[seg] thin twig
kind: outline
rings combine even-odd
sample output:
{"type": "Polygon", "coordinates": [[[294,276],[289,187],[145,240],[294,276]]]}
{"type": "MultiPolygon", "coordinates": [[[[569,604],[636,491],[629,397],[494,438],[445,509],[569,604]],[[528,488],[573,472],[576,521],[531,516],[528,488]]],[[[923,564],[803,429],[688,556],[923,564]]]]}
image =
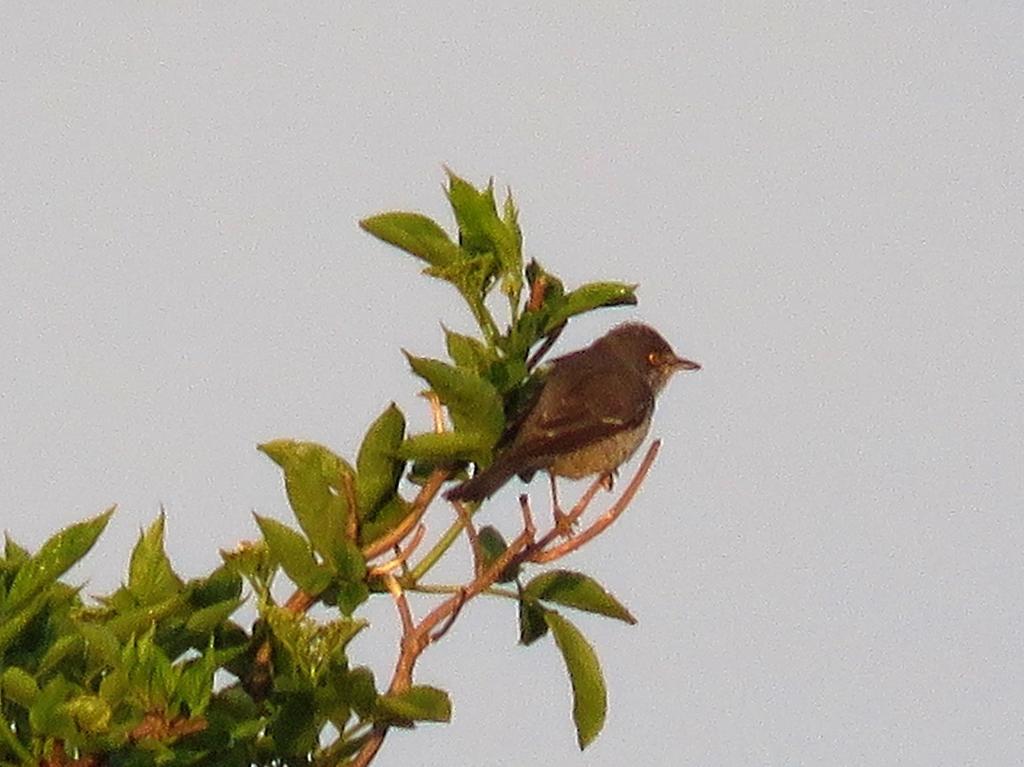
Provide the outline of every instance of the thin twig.
{"type": "Polygon", "coordinates": [[[316,596],[298,588],[284,604],[284,609],[296,613],[302,613],[309,609],[315,602],[316,596]]]}
{"type": "Polygon", "coordinates": [[[373,760],[380,748],[386,735],[388,729],[386,725],[379,724],[374,726],[372,732],[349,764],[352,767],[367,767],[373,760]]]}
{"type": "Polygon", "coordinates": [[[469,512],[461,501],[451,501],[451,504],[455,509],[469,541],[474,563],[474,573],[478,574],[483,568],[484,559],[478,534],[469,512]]]}
{"type": "Polygon", "coordinates": [[[524,493],[519,495],[519,499],[524,523],[524,531],[527,532],[532,540],[535,534],[536,530],[530,505],[528,495],[524,493]]]}
{"type": "Polygon", "coordinates": [[[346,534],[351,541],[355,541],[358,539],[359,525],[359,511],[357,508],[357,498],[355,489],[353,476],[350,472],[344,471],[341,476],[345,499],[347,504],[348,514],[346,529],[346,534]]]}
{"type": "Polygon", "coordinates": [[[531,542],[531,536],[525,530],[509,544],[508,548],[492,562],[488,567],[465,587],[465,597],[461,599],[456,595],[440,605],[425,617],[418,628],[420,632],[428,633],[456,609],[457,603],[468,601],[495,583],[500,575],[531,542]]]}
{"type": "Polygon", "coordinates": [[[414,631],[414,625],[408,600],[403,590],[397,580],[391,575],[387,575],[385,578],[386,585],[394,600],[399,614],[403,629],[403,635],[407,635],[414,631]]]}
{"type": "MultiPolygon", "coordinates": [[[[450,619],[453,614],[461,610],[465,603],[494,584],[501,574],[515,558],[523,553],[532,541],[532,534],[525,529],[501,555],[462,590],[440,604],[426,616],[410,631],[403,631],[400,653],[388,691],[390,695],[406,691],[411,685],[413,671],[418,658],[435,637],[443,635],[444,630],[434,631],[440,624],[446,624],[445,631],[450,624],[450,619]]],[[[388,725],[378,723],[351,763],[352,767],[366,767],[376,755],[388,731],[388,725]]]]}
{"type": "MultiPolygon", "coordinates": [[[[403,588],[408,592],[413,593],[450,596],[451,595],[460,593],[465,587],[461,585],[456,586],[448,584],[418,584],[411,586],[403,584],[403,588]]],[[[482,591],[479,596],[492,596],[505,599],[518,599],[518,593],[512,589],[499,586],[492,586],[482,591]]]]}
{"type": "Polygon", "coordinates": [[[363,556],[369,560],[390,549],[404,538],[418,523],[443,484],[450,477],[450,470],[443,468],[438,468],[431,473],[410,505],[408,514],[396,527],[385,536],[369,544],[362,549],[363,556]]]}
{"type": "Polygon", "coordinates": [[[454,623],[454,622],[461,613],[462,609],[466,602],[466,593],[464,589],[460,589],[456,594],[458,600],[453,610],[443,625],[429,636],[431,644],[441,639],[448,631],[454,623]]]}
{"type": "Polygon", "coordinates": [[[566,516],[566,522],[569,524],[575,524],[589,506],[598,491],[605,488],[604,475],[596,478],[566,516]]]}
{"type": "Polygon", "coordinates": [[[593,481],[568,514],[563,514],[560,525],[558,514],[554,514],[555,524],[550,531],[534,544],[533,549],[540,550],[546,547],[555,540],[564,537],[563,530],[572,527],[587,509],[597,493],[602,487],[602,478],[598,477],[593,481]]]}
{"type": "Polygon", "coordinates": [[[446,431],[445,419],[442,404],[439,397],[436,392],[431,389],[422,393],[422,396],[428,400],[432,418],[432,423],[435,433],[441,433],[446,431]]]}
{"type": "Polygon", "coordinates": [[[565,323],[562,323],[546,335],[542,344],[529,359],[527,363],[527,371],[532,371],[539,363],[555,343],[558,339],[565,327],[565,323]]]}
{"type": "Polygon", "coordinates": [[[406,563],[408,559],[422,541],[426,531],[425,525],[420,524],[413,537],[408,543],[404,549],[396,546],[395,551],[396,555],[391,560],[377,565],[369,569],[368,575],[373,576],[383,575],[391,572],[406,563]]]}

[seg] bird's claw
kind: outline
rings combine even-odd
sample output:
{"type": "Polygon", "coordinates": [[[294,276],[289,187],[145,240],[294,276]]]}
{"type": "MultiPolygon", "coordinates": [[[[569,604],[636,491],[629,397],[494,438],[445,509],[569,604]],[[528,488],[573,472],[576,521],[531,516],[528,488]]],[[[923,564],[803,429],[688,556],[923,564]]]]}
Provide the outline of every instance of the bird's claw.
{"type": "Polygon", "coordinates": [[[567,539],[574,537],[576,533],[575,526],[578,520],[564,513],[559,506],[555,505],[553,512],[555,529],[560,536],[567,539]]]}

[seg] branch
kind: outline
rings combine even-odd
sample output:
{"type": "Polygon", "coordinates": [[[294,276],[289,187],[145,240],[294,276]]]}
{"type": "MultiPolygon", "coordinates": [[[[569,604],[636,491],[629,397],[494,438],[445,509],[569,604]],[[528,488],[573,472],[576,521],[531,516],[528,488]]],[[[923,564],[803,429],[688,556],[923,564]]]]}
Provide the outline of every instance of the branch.
{"type": "MultiPolygon", "coordinates": [[[[411,504],[409,514],[387,535],[373,542],[362,549],[363,556],[369,560],[397,546],[418,524],[443,483],[447,480],[450,473],[447,469],[436,469],[428,478],[411,504]]],[[[305,612],[315,603],[317,595],[308,593],[298,588],[285,603],[285,609],[295,612],[305,612]]]]}
{"type": "Polygon", "coordinates": [[[483,567],[483,558],[482,551],[477,530],[473,522],[469,511],[461,501],[454,500],[449,503],[455,508],[460,523],[465,531],[469,542],[473,558],[474,566],[474,573],[479,573],[483,567]]]}
{"type": "Polygon", "coordinates": [[[409,514],[387,535],[369,544],[361,550],[366,559],[371,559],[391,549],[407,536],[417,525],[442,485],[449,477],[451,473],[449,469],[438,468],[431,473],[411,504],[409,514]]]}
{"type": "MultiPolygon", "coordinates": [[[[403,624],[400,655],[397,661],[388,692],[394,694],[403,692],[411,687],[414,668],[419,657],[426,648],[444,634],[454,617],[468,601],[493,585],[508,566],[530,546],[533,536],[532,528],[527,527],[512,542],[506,550],[464,588],[444,601],[410,630],[411,618],[407,618],[408,605],[403,594],[396,598],[403,624]]],[[[389,729],[387,724],[377,724],[351,763],[352,767],[366,767],[376,755],[389,729]]]]}
{"type": "Polygon", "coordinates": [[[535,368],[558,339],[565,327],[565,323],[562,323],[545,336],[543,343],[529,359],[527,363],[527,370],[531,371],[535,368]]]}
{"type": "Polygon", "coordinates": [[[408,559],[420,544],[426,532],[425,526],[421,524],[417,528],[416,532],[404,549],[396,546],[395,551],[395,555],[392,559],[377,565],[368,569],[368,576],[378,576],[390,574],[396,569],[406,566],[408,559]]]}
{"type": "MultiPolygon", "coordinates": [[[[643,483],[660,449],[661,440],[654,440],[630,482],[615,503],[588,528],[576,536],[552,548],[546,548],[562,536],[557,524],[539,540],[535,540],[535,529],[528,499],[526,494],[519,496],[524,528],[507,549],[465,587],[453,594],[413,627],[407,601],[397,582],[389,578],[389,586],[395,598],[403,624],[400,655],[397,661],[388,692],[395,695],[410,688],[416,661],[429,645],[443,636],[468,601],[491,587],[508,567],[528,562],[540,564],[556,560],[574,551],[606,530],[627,508],[643,483]]],[[[377,724],[351,763],[352,767],[367,767],[379,750],[390,728],[385,724],[377,724]]],[[[566,517],[572,523],[581,516],[603,484],[603,477],[599,477],[591,485],[566,517]]]]}

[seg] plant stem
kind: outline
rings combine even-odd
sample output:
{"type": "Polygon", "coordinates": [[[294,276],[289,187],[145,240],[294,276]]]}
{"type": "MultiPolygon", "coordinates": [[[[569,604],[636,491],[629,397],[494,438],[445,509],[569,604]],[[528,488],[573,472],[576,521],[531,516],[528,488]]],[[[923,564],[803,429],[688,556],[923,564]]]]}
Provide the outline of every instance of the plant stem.
{"type": "MultiPolygon", "coordinates": [[[[415,585],[406,587],[406,590],[414,593],[435,594],[454,594],[459,593],[462,587],[445,584],[435,584],[429,585],[417,584],[415,585]]],[[[517,600],[519,596],[517,592],[509,588],[495,586],[482,591],[480,595],[485,595],[517,600]]]]}
{"type": "Polygon", "coordinates": [[[467,303],[477,323],[486,337],[488,344],[493,347],[500,335],[498,328],[493,318],[480,297],[471,295],[463,291],[463,296],[467,303]]]}
{"type": "MultiPolygon", "coordinates": [[[[461,520],[456,520],[445,532],[437,542],[418,564],[413,567],[408,577],[409,582],[416,584],[420,578],[428,572],[437,562],[458,538],[464,528],[461,520]]],[[[403,584],[407,589],[409,585],[403,584]]]]}

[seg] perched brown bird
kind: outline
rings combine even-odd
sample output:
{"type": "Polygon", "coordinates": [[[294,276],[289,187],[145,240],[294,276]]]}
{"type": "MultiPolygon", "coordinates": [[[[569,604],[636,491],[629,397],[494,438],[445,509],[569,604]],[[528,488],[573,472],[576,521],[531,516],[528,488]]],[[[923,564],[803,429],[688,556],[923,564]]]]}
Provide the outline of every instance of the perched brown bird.
{"type": "Polygon", "coordinates": [[[615,328],[588,347],[554,360],[539,392],[508,443],[490,466],[445,493],[445,499],[463,501],[480,501],[494,494],[515,474],[528,480],[536,471],[546,470],[552,475],[576,479],[595,474],[611,474],[637,450],[648,432],[657,394],[676,370],[700,370],[700,364],[677,356],[664,338],[649,326],[638,323],[626,323],[615,328]]]}

